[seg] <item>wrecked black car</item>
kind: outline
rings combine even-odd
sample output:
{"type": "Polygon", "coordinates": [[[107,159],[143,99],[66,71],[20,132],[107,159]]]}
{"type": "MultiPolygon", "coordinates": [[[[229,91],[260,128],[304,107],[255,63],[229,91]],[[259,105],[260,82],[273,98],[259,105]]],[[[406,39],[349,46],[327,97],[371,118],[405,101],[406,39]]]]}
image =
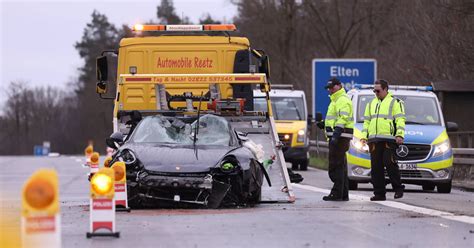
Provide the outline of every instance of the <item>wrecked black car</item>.
{"type": "Polygon", "coordinates": [[[120,133],[114,133],[107,141],[108,145],[118,149],[111,161],[124,161],[127,168],[128,205],[132,208],[157,207],[172,207],[201,206],[211,208],[252,205],[258,203],[261,197],[263,178],[266,173],[262,164],[257,161],[254,153],[242,145],[245,140],[245,134],[234,131],[224,117],[208,114],[198,117],[176,117],[159,115],[146,117],[139,122],[124,142],[120,133]]]}

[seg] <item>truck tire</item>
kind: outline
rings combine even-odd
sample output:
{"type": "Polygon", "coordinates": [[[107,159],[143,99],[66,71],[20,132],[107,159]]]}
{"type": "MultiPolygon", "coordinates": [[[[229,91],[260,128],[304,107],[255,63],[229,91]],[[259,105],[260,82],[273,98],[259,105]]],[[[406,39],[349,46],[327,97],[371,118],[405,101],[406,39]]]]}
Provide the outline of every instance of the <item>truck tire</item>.
{"type": "Polygon", "coordinates": [[[439,184],[437,185],[437,189],[438,193],[450,193],[451,191],[452,185],[452,181],[447,182],[449,183],[445,183],[439,184]]]}
{"type": "Polygon", "coordinates": [[[293,162],[291,163],[292,165],[291,169],[295,171],[298,170],[299,167],[298,162],[293,162]]]}
{"type": "Polygon", "coordinates": [[[350,180],[349,181],[349,190],[357,190],[358,188],[358,183],[356,181],[350,180]]]}
{"type": "Polygon", "coordinates": [[[433,191],[435,189],[435,185],[430,185],[431,184],[427,185],[422,185],[422,189],[425,191],[433,191]]]}
{"type": "Polygon", "coordinates": [[[307,171],[309,161],[307,160],[309,159],[307,159],[299,161],[300,170],[303,171],[307,171]]]}

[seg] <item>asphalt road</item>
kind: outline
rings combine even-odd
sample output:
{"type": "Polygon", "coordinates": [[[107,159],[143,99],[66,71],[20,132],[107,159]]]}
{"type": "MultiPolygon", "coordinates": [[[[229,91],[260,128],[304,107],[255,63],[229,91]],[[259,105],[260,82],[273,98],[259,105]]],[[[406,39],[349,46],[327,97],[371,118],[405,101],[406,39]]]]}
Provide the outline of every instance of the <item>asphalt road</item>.
{"type": "Polygon", "coordinates": [[[62,247],[474,247],[474,193],[455,189],[449,194],[439,194],[435,192],[423,192],[419,186],[409,186],[404,198],[399,200],[392,200],[393,192],[387,193],[388,201],[379,203],[370,202],[368,198],[372,195],[369,184],[360,186],[361,190],[350,192],[350,202],[325,202],[321,199],[328,191],[331,185],[325,171],[312,169],[306,172],[301,172],[305,178],[302,184],[294,186],[297,201],[292,204],[262,204],[253,208],[211,210],[193,209],[161,210],[135,210],[130,213],[122,212],[117,213],[117,230],[122,234],[119,239],[107,237],[85,239],[89,224],[87,168],[81,167],[82,157],[74,156],[64,156],[55,158],[17,157],[0,157],[0,190],[1,196],[0,207],[1,213],[0,234],[13,239],[18,237],[20,214],[20,191],[26,179],[38,168],[55,168],[59,174],[62,227],[62,247]]]}

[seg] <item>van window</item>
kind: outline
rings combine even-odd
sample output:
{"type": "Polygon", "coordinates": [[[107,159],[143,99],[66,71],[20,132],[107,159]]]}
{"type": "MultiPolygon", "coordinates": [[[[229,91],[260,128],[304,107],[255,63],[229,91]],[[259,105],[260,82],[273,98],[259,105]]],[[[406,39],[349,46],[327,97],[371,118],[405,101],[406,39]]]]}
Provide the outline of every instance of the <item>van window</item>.
{"type": "MultiPolygon", "coordinates": [[[[406,118],[406,124],[436,125],[441,125],[438,107],[436,100],[436,98],[430,97],[408,96],[396,95],[394,96],[404,101],[406,118]]],[[[360,123],[363,122],[363,118],[365,110],[367,104],[374,99],[375,95],[360,95],[358,99],[358,105],[356,121],[360,123]]]]}
{"type": "MultiPolygon", "coordinates": [[[[275,120],[306,120],[306,115],[304,107],[304,102],[302,97],[270,97],[271,101],[273,114],[275,120]]],[[[254,98],[254,108],[256,111],[260,111],[267,112],[266,100],[263,98],[254,98]]]]}

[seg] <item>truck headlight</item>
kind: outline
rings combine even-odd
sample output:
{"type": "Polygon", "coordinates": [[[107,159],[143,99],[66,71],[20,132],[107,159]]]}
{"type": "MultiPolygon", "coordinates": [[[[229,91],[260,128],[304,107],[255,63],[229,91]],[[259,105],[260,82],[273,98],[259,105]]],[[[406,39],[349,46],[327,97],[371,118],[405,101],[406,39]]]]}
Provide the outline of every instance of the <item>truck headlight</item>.
{"type": "Polygon", "coordinates": [[[355,139],[351,140],[351,144],[356,150],[360,152],[367,153],[369,152],[369,148],[367,144],[364,145],[361,141],[360,139],[353,138],[355,139]]]}
{"type": "Polygon", "coordinates": [[[449,140],[444,141],[434,146],[434,150],[433,157],[439,156],[444,154],[450,150],[450,144],[449,140]]]}
{"type": "Polygon", "coordinates": [[[302,143],[306,142],[305,141],[306,133],[304,129],[302,129],[298,131],[297,136],[297,142],[302,143]]]}

